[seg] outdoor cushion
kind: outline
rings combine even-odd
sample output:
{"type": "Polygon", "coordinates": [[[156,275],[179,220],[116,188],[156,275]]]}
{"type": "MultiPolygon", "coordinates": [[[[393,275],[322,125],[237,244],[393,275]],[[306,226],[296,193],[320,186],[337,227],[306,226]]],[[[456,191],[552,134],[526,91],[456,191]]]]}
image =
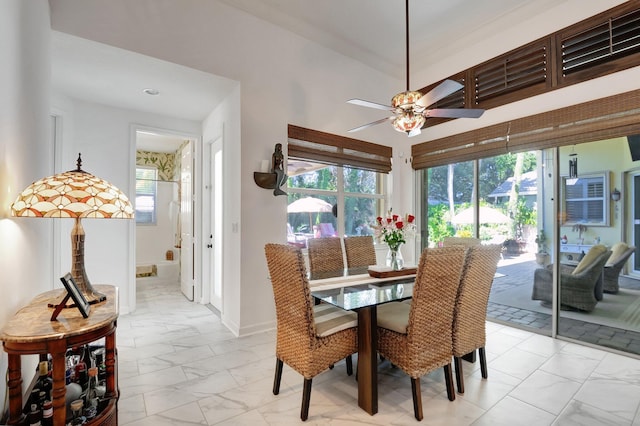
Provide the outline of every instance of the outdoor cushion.
{"type": "Polygon", "coordinates": [[[616,263],[629,247],[626,243],[622,242],[618,242],[611,249],[612,253],[607,262],[604,267],[606,267],[610,266],[616,263]]]}
{"type": "Polygon", "coordinates": [[[349,328],[357,326],[357,315],[355,312],[347,311],[325,303],[313,306],[315,324],[317,336],[324,337],[349,328]]]}
{"type": "Polygon", "coordinates": [[[600,244],[598,245],[594,245],[588,252],[572,272],[573,275],[578,275],[584,270],[588,268],[601,254],[605,253],[608,249],[604,245],[600,244]]]}
{"type": "Polygon", "coordinates": [[[407,329],[411,304],[407,303],[392,302],[377,306],[377,321],[378,327],[382,327],[402,334],[407,334],[407,329]]]}

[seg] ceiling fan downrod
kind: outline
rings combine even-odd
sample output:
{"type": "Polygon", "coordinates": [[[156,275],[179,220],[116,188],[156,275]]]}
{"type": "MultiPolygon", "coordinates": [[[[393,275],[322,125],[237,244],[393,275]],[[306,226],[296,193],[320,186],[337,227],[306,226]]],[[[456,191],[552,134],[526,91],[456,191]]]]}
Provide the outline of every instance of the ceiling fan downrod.
{"type": "Polygon", "coordinates": [[[405,24],[406,32],[406,91],[408,92],[410,91],[409,68],[410,70],[409,61],[409,0],[405,0],[406,4],[406,26],[405,24]]]}

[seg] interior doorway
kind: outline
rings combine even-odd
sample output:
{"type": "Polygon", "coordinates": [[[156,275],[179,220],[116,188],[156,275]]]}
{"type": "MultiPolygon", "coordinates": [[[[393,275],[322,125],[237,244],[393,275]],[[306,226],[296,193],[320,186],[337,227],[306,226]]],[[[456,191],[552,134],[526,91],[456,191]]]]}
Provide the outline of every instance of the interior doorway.
{"type": "Polygon", "coordinates": [[[140,285],[149,280],[166,280],[181,286],[187,298],[193,300],[194,251],[193,244],[193,216],[192,178],[194,165],[192,152],[196,141],[192,136],[179,134],[164,130],[144,128],[137,128],[135,132],[136,193],[134,201],[136,212],[135,238],[136,268],[136,284],[140,285]],[[184,172],[185,167],[189,172],[185,182],[184,172]],[[183,156],[185,152],[190,153],[185,161],[183,156]]]}

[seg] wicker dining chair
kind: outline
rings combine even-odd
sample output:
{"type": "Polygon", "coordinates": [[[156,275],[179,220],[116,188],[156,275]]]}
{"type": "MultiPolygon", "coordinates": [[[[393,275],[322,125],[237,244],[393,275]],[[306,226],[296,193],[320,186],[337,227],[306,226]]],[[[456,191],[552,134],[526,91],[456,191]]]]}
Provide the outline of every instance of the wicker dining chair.
{"type": "Polygon", "coordinates": [[[344,264],[341,239],[336,237],[330,238],[319,238],[309,239],[307,242],[308,247],[309,267],[312,277],[325,277],[333,274],[334,276],[343,274],[344,264]]]}
{"type": "Polygon", "coordinates": [[[498,262],[501,257],[502,245],[482,245],[470,247],[465,268],[463,272],[456,300],[453,323],[453,353],[457,388],[459,393],[464,393],[464,383],[462,357],[473,352],[478,350],[482,378],[488,378],[485,348],[486,336],[486,313],[490,292],[498,262]]]}
{"type": "Polygon", "coordinates": [[[390,303],[379,306],[377,315],[378,333],[378,351],[380,355],[402,370],[410,376],[412,386],[414,413],[416,420],[422,420],[423,416],[420,383],[421,376],[440,367],[444,367],[445,379],[448,399],[453,401],[455,397],[451,365],[452,357],[452,325],[455,302],[461,276],[465,263],[467,248],[462,246],[425,249],[420,258],[413,293],[412,303],[390,303]]]}
{"type": "Polygon", "coordinates": [[[372,236],[352,236],[344,238],[344,245],[348,268],[361,267],[366,267],[370,265],[376,265],[376,255],[372,236]]]}
{"type": "Polygon", "coordinates": [[[346,358],[347,373],[351,375],[353,371],[351,355],[358,351],[357,338],[357,315],[353,312],[343,310],[328,304],[313,305],[306,270],[300,248],[277,244],[266,244],[265,253],[274,295],[277,322],[276,365],[273,388],[274,396],[279,393],[284,362],[304,377],[303,392],[300,417],[304,422],[308,417],[312,379],[321,372],[330,368],[339,361],[346,358]]]}

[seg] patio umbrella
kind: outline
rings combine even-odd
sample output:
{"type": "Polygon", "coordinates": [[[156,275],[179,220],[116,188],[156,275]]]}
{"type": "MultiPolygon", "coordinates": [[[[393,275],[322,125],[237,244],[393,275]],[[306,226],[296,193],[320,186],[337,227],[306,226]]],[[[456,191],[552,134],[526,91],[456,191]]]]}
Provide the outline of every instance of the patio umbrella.
{"type": "Polygon", "coordinates": [[[294,201],[288,205],[287,210],[288,213],[309,213],[309,225],[311,230],[313,226],[312,219],[312,213],[327,212],[332,212],[332,205],[325,201],[321,199],[313,197],[305,197],[294,201]]]}
{"type": "MultiPolygon", "coordinates": [[[[510,222],[510,219],[500,211],[490,207],[485,206],[481,206],[479,211],[480,223],[483,224],[501,224],[510,222]]],[[[473,224],[474,222],[474,214],[473,207],[466,208],[452,217],[451,222],[456,225],[473,224]]]]}

